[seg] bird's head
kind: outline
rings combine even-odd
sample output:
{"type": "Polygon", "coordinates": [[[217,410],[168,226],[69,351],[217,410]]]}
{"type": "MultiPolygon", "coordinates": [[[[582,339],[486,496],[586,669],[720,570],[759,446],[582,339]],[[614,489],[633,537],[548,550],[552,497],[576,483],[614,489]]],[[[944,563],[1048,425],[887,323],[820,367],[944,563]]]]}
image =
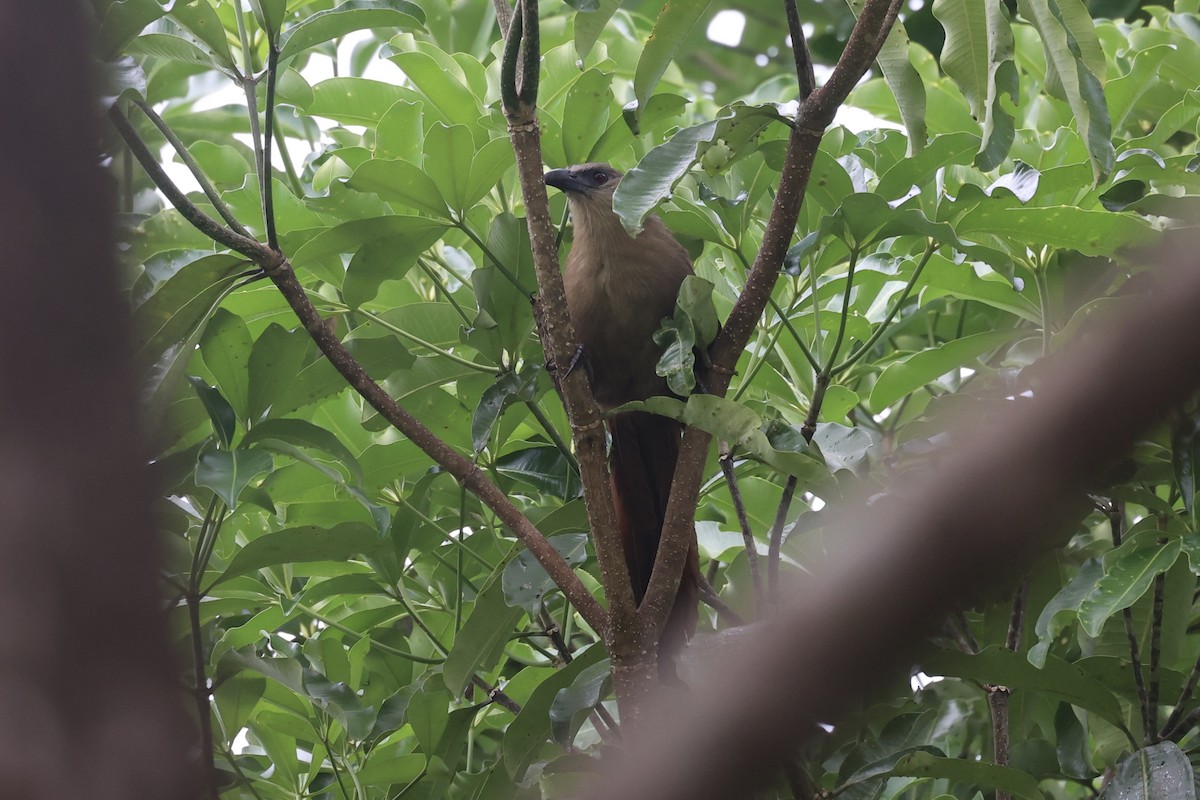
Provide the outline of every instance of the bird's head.
{"type": "Polygon", "coordinates": [[[567,195],[574,216],[598,212],[611,212],[613,194],[622,177],[622,173],[609,165],[602,163],[589,163],[549,171],[544,176],[545,183],[563,191],[567,195]]]}

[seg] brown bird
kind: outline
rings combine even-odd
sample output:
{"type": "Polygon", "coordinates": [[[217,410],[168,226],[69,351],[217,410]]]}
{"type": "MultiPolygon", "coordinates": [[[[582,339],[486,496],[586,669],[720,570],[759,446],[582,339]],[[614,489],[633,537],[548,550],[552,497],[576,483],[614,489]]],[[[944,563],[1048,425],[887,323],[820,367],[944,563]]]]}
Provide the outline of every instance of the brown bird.
{"type": "MultiPolygon", "coordinates": [[[[623,174],[607,164],[593,163],[548,171],[544,182],[565,192],[574,225],[574,239],[563,276],[569,312],[583,350],[582,357],[597,402],[605,412],[628,402],[670,394],[665,379],[655,373],[662,350],[651,338],[664,319],[673,313],[680,285],[692,271],[691,259],[660,219],[650,215],[637,238],[629,235],[612,209],[612,196],[623,174]]],[[[642,412],[626,412],[609,417],[611,487],[635,599],[640,603],[646,592],[658,548],[683,427],[669,418],[642,412]]],[[[672,658],[695,629],[699,588],[698,552],[693,541],[680,589],[660,643],[660,666],[673,675],[672,658]]]]}

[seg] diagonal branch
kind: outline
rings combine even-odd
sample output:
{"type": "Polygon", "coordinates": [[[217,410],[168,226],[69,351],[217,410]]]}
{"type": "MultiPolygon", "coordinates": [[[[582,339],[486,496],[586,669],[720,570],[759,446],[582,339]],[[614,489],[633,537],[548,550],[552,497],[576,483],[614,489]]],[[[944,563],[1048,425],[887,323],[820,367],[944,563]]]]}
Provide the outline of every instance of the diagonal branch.
{"type": "Polygon", "coordinates": [[[263,243],[240,235],[220,225],[203,213],[174,185],[124,115],[114,107],[109,117],[156,185],[184,218],[213,240],[242,254],[255,263],[273,281],[316,344],[352,388],[397,429],[487,505],[530,551],[586,621],[602,636],[607,634],[609,623],[608,615],[561,556],[530,520],[521,513],[502,490],[471,461],[454,450],[402,407],[373,380],[327,325],[308,297],[286,258],[263,243]]]}

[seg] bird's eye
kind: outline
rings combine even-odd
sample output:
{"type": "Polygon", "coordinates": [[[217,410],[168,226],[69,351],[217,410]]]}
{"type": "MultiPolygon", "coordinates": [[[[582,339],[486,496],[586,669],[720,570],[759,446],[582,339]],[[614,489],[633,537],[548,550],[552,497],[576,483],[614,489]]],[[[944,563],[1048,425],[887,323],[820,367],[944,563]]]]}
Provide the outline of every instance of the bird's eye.
{"type": "Polygon", "coordinates": [[[596,170],[592,172],[591,176],[595,184],[599,186],[608,182],[609,176],[604,170],[596,170]]]}

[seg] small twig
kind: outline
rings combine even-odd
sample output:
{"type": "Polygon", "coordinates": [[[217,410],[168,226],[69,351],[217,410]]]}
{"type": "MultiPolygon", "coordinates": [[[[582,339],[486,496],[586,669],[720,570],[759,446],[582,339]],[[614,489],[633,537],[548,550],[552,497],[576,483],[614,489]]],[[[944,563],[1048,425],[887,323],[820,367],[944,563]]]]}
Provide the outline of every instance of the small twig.
{"type": "MultiPolygon", "coordinates": [[[[1129,645],[1131,666],[1133,671],[1143,724],[1144,740],[1150,743],[1154,733],[1148,691],[1143,673],[1137,636],[1134,626],[1131,609],[1125,608],[1122,613],[1126,637],[1129,645]]],[[[1113,501],[1108,510],[1112,542],[1114,547],[1119,547],[1123,539],[1124,507],[1120,501],[1113,501]]]]}
{"type": "Polygon", "coordinates": [[[472,683],[484,691],[491,701],[503,707],[515,715],[520,713],[522,707],[500,689],[490,684],[477,675],[473,675],[472,679],[472,683]]]}
{"type": "Polygon", "coordinates": [[[767,572],[768,576],[769,597],[772,603],[777,606],[779,602],[779,568],[781,557],[781,548],[784,529],[797,486],[798,480],[796,476],[790,474],[781,495],[769,539],[768,560],[767,572]]]}
{"type": "Polygon", "coordinates": [[[1178,742],[1186,733],[1200,722],[1200,707],[1194,709],[1189,713],[1173,728],[1162,739],[1178,742]]]}
{"type": "Polygon", "coordinates": [[[1191,699],[1200,680],[1200,657],[1198,657],[1187,682],[1172,712],[1163,727],[1159,736],[1160,741],[1169,738],[1168,734],[1178,725],[1187,704],[1191,699]]]}
{"type": "Polygon", "coordinates": [[[701,576],[699,581],[700,599],[715,610],[718,614],[730,627],[740,627],[746,624],[745,619],[722,599],[706,576],[701,576]]]}
{"type": "Polygon", "coordinates": [[[234,231],[248,238],[252,235],[234,216],[229,208],[187,147],[179,137],[153,108],[150,104],[135,96],[132,101],[163,135],[196,180],[203,192],[217,212],[234,231]]]}
{"type": "Polygon", "coordinates": [[[1030,584],[1030,579],[1028,575],[1022,580],[1013,597],[1012,608],[1005,646],[1009,651],[1016,652],[1020,650],[1027,601],[1030,584]]]}
{"type": "Polygon", "coordinates": [[[759,564],[759,555],[742,496],[739,489],[733,463],[733,456],[726,443],[722,442],[720,455],[718,461],[728,487],[735,510],[742,532],[747,561],[755,593],[757,615],[762,616],[766,609],[766,595],[759,564]]]}
{"type": "Polygon", "coordinates": [[[130,151],[142,166],[152,181],[184,219],[209,238],[253,260],[262,256],[265,248],[257,241],[222,225],[202,211],[186,197],[171,180],[133,127],[126,115],[114,104],[109,111],[109,120],[124,140],[130,151]]]}
{"type": "Polygon", "coordinates": [[[963,611],[959,609],[947,617],[945,626],[949,631],[961,650],[967,655],[976,655],[979,651],[979,646],[973,634],[963,611]]]}
{"type": "MultiPolygon", "coordinates": [[[[992,723],[994,752],[993,763],[1004,768],[1009,765],[1009,697],[1010,691],[1007,687],[988,684],[984,688],[987,693],[992,723]]],[[[995,795],[995,800],[1011,800],[1012,796],[1009,792],[997,789],[995,795]]]]}
{"type": "Polygon", "coordinates": [[[1159,696],[1161,683],[1160,671],[1161,640],[1163,621],[1165,586],[1165,573],[1160,573],[1156,576],[1153,597],[1149,662],[1148,716],[1150,724],[1145,745],[1155,744],[1152,732],[1157,729],[1159,696]]]}
{"type": "Polygon", "coordinates": [[[493,4],[499,29],[503,35],[509,28],[510,23],[513,16],[513,11],[506,0],[493,0],[493,4]]]}
{"type": "Polygon", "coordinates": [[[798,83],[800,100],[805,100],[816,88],[815,74],[811,57],[800,21],[797,6],[795,0],[784,0],[790,38],[798,83]]]}
{"type": "Polygon", "coordinates": [[[275,42],[269,42],[268,47],[268,58],[265,121],[265,134],[263,138],[263,164],[260,179],[260,191],[268,246],[273,250],[279,251],[279,247],[273,201],[272,152],[275,110],[275,95],[279,50],[275,42]]]}

